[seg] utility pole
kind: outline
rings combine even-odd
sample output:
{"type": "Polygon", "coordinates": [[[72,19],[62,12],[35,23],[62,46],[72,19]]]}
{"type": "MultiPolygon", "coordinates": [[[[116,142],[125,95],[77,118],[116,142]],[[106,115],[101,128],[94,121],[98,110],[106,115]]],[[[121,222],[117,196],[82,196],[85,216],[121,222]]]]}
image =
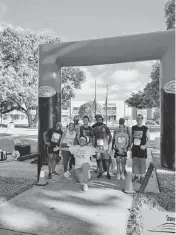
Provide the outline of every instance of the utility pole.
{"type": "Polygon", "coordinates": [[[70,97],[70,123],[71,121],[71,95],[70,97]]]}
{"type": "Polygon", "coordinates": [[[108,84],[107,86],[106,99],[105,106],[106,104],[105,108],[106,106],[106,126],[107,124],[108,114],[107,113],[107,109],[108,95],[108,84]]]}
{"type": "Polygon", "coordinates": [[[2,127],[2,98],[3,100],[2,92],[0,92],[0,97],[1,109],[1,129],[2,127]]]}
{"type": "Polygon", "coordinates": [[[96,78],[95,80],[95,117],[96,115],[96,78]]]}

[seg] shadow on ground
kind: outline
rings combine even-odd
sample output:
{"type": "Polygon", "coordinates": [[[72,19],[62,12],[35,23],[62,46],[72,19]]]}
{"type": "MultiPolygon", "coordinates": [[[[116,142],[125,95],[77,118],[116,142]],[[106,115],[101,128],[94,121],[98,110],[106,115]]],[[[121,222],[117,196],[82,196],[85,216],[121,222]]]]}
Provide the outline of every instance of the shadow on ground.
{"type": "Polygon", "coordinates": [[[111,181],[104,176],[98,180],[94,177],[95,173],[93,173],[93,179],[89,183],[89,188],[88,192],[83,192],[79,184],[77,184],[74,175],[69,179],[64,179],[62,169],[60,171],[60,176],[55,176],[50,180],[48,185],[41,187],[34,186],[33,190],[29,190],[28,193],[21,194],[15,200],[11,201],[3,207],[0,207],[0,227],[3,227],[20,231],[46,235],[58,234],[60,235],[64,234],[71,235],[110,235],[123,234],[129,212],[128,211],[131,205],[131,198],[130,202],[126,199],[132,196],[124,194],[120,189],[120,186],[114,176],[111,181]]]}

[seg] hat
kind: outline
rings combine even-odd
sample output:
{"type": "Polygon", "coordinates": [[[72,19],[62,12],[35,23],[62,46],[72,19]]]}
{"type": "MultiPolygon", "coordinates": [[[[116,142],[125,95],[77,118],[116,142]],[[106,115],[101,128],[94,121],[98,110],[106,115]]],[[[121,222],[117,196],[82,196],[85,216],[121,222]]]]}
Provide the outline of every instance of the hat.
{"type": "Polygon", "coordinates": [[[119,120],[119,124],[124,124],[125,123],[125,119],[124,118],[120,118],[119,120]]]}
{"type": "Polygon", "coordinates": [[[101,118],[103,119],[102,115],[98,114],[95,116],[96,119],[101,118]]]}

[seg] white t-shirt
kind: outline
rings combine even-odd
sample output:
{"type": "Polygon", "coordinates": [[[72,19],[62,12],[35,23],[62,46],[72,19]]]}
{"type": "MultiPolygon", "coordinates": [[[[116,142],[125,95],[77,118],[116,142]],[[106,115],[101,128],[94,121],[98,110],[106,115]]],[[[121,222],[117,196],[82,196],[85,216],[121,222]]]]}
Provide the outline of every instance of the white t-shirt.
{"type": "Polygon", "coordinates": [[[76,145],[69,147],[69,151],[74,155],[75,159],[75,169],[80,168],[81,168],[82,164],[85,163],[89,163],[91,165],[90,157],[96,153],[96,148],[95,148],[91,146],[85,146],[81,147],[80,145],[76,145]]]}

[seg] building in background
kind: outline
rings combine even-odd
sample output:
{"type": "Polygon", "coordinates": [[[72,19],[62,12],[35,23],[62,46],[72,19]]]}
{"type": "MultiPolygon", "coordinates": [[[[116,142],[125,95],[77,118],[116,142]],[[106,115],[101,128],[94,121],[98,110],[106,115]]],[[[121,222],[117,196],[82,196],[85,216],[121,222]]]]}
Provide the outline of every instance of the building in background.
{"type": "MultiPolygon", "coordinates": [[[[110,100],[107,104],[107,121],[113,123],[113,122],[117,122],[121,117],[125,118],[128,120],[128,124],[135,124],[136,116],[139,113],[143,115],[144,119],[144,121],[152,119],[153,117],[154,112],[158,110],[159,109],[154,108],[150,109],[145,109],[139,110],[141,109],[132,108],[127,106],[124,101],[119,100],[119,101],[114,100],[110,100]]],[[[79,109],[81,105],[85,104],[87,101],[76,101],[72,100],[70,106],[70,102],[62,106],[61,120],[63,124],[63,125],[67,125],[69,122],[73,120],[73,117],[79,113],[79,109]]],[[[28,120],[26,115],[19,111],[15,110],[7,114],[3,115],[3,123],[6,124],[13,121],[16,124],[28,125],[28,120]]],[[[103,114],[105,121],[106,119],[106,108],[105,101],[96,101],[102,106],[103,110],[103,114]]],[[[34,119],[36,111],[31,109],[31,113],[34,119]]]]}

